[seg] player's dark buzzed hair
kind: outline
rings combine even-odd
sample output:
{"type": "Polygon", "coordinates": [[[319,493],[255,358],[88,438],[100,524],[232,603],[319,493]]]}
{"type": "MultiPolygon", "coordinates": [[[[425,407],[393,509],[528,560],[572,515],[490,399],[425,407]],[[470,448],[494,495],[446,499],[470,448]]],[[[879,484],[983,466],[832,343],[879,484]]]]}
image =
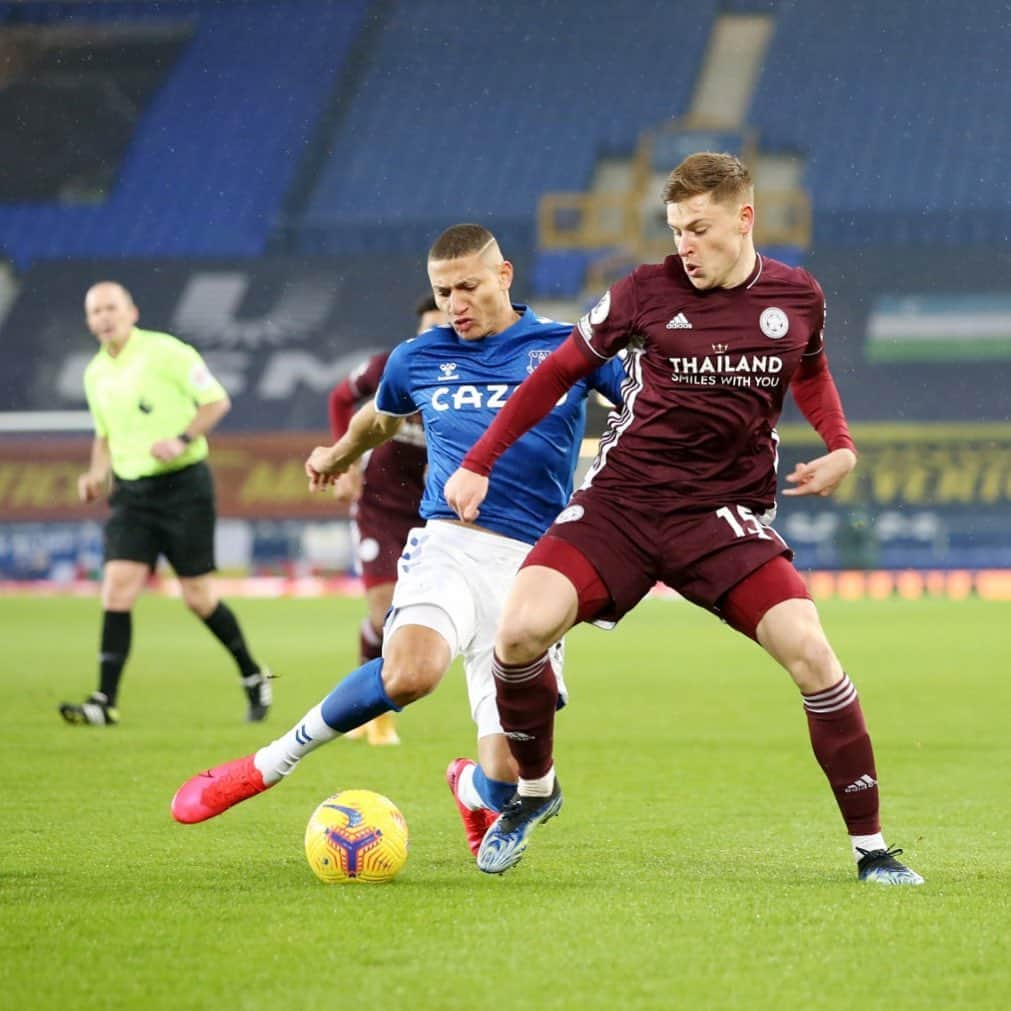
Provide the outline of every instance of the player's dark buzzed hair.
{"type": "Polygon", "coordinates": [[[444,231],[431,246],[428,256],[429,261],[436,261],[456,259],[481,252],[488,246],[496,241],[494,235],[481,225],[464,223],[452,226],[444,231]]]}
{"type": "Polygon", "coordinates": [[[689,198],[709,193],[715,202],[727,202],[752,199],[753,191],[752,181],[749,170],[737,157],[727,153],[701,152],[687,157],[671,173],[666,180],[662,193],[664,203],[679,203],[689,198]]]}

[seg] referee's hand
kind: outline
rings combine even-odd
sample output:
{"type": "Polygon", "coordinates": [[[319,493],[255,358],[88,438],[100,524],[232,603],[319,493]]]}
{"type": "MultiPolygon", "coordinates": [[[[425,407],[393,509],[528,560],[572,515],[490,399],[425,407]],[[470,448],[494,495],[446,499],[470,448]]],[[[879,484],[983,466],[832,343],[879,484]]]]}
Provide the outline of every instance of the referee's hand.
{"type": "Polygon", "coordinates": [[[165,463],[171,462],[184,453],[187,448],[187,444],[181,439],[177,437],[172,437],[158,440],[152,444],[150,452],[159,461],[165,463]]]}
{"type": "Polygon", "coordinates": [[[101,497],[107,484],[107,476],[89,471],[78,477],[77,487],[79,499],[84,503],[90,503],[101,497]]]}

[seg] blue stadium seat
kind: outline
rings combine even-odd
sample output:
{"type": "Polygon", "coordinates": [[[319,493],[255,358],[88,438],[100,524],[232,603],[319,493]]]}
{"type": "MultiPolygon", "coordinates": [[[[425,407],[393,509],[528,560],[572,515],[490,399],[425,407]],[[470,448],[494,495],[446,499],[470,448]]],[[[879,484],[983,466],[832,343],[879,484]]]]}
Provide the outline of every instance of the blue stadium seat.
{"type": "Polygon", "coordinates": [[[196,33],[140,122],[111,197],[101,206],[0,206],[0,248],[23,267],[35,259],[56,256],[255,255],[263,252],[305,147],[317,129],[320,113],[359,31],[369,0],[337,0],[323,5],[313,0],[277,0],[254,4],[223,0],[184,0],[171,4],[27,4],[17,13],[22,21],[165,19],[195,18],[196,33]]]}
{"type": "Polygon", "coordinates": [[[467,17],[449,16],[442,0],[401,0],[394,5],[303,219],[304,245],[337,251],[364,247],[365,233],[379,234],[396,249],[416,248],[419,230],[430,239],[444,226],[465,219],[531,228],[539,196],[546,190],[585,190],[600,154],[632,152],[642,130],[685,113],[718,2],[705,0],[685,12],[662,0],[643,0],[634,6],[635,24],[630,27],[628,10],[607,0],[588,0],[578,5],[546,5],[527,0],[505,5],[487,0],[469,3],[467,17]]]}
{"type": "Polygon", "coordinates": [[[914,10],[903,4],[887,5],[871,0],[852,0],[846,3],[784,3],[777,7],[775,33],[749,113],[749,123],[759,129],[763,148],[799,151],[808,157],[807,185],[814,201],[816,243],[855,244],[919,242],[959,244],[1005,241],[1011,221],[1006,166],[1011,150],[1011,118],[1007,114],[1007,12],[1004,4],[953,5],[947,0],[921,0],[914,10]]]}
{"type": "Polygon", "coordinates": [[[580,250],[543,250],[539,251],[534,262],[533,275],[533,288],[538,295],[558,298],[579,296],[584,288],[587,268],[593,256],[600,251],[580,250]]]}

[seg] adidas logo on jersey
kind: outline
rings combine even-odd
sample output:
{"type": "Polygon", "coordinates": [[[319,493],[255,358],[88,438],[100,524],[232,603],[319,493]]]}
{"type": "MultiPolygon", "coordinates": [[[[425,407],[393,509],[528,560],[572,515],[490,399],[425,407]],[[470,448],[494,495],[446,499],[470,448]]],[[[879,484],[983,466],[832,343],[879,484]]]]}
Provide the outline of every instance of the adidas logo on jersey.
{"type": "Polygon", "coordinates": [[[666,328],[671,330],[678,329],[689,329],[693,328],[691,323],[682,312],[678,312],[666,325],[666,328]]]}

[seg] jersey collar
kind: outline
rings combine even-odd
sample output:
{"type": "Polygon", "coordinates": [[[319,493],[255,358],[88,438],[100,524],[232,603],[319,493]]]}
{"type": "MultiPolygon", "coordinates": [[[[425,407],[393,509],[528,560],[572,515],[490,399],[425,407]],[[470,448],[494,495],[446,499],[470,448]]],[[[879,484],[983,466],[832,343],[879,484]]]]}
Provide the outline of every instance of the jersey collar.
{"type": "Polygon", "coordinates": [[[512,303],[512,308],[521,315],[516,321],[504,330],[497,333],[491,334],[484,338],[484,342],[491,341],[496,342],[513,337],[527,328],[532,321],[536,319],[536,315],[528,305],[512,303]]]}
{"type": "Polygon", "coordinates": [[[119,365],[134,356],[143,340],[142,336],[144,332],[135,326],[133,327],[129,336],[118,355],[112,356],[106,347],[102,346],[101,351],[110,362],[119,365]]]}

